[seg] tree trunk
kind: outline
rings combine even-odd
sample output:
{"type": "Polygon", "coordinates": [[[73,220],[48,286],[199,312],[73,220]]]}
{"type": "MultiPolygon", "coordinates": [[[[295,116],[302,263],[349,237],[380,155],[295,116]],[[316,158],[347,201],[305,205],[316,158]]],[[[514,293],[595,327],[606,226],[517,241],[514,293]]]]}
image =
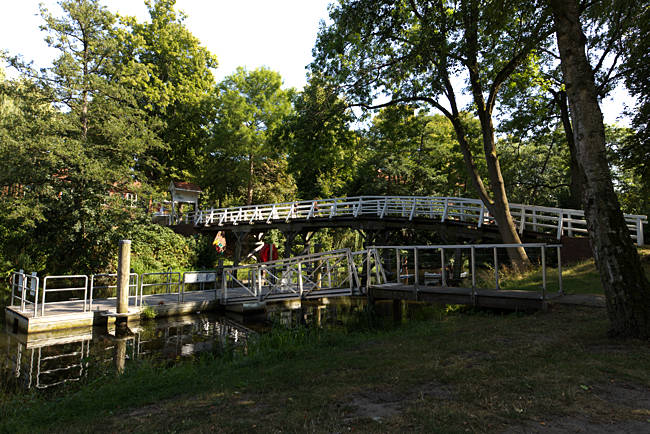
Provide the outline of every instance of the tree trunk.
{"type": "Polygon", "coordinates": [[[569,187],[570,191],[570,207],[577,209],[581,209],[582,205],[583,186],[585,182],[583,174],[578,163],[574,136],[570,118],[567,96],[565,91],[562,90],[558,92],[553,92],[554,97],[560,109],[560,114],[567,143],[570,153],[570,183],[569,187]]]}
{"type": "Polygon", "coordinates": [[[612,335],[650,338],[650,287],[641,266],[638,254],[631,239],[613,187],[606,158],[605,133],[602,115],[598,103],[593,73],[585,53],[586,39],[581,27],[577,0],[551,0],[550,3],[554,18],[563,74],[569,101],[578,161],[585,176],[583,202],[591,245],[605,294],[612,335]]]}
{"type": "Polygon", "coordinates": [[[253,201],[253,188],[254,166],[254,161],[253,158],[255,157],[251,154],[249,154],[249,171],[248,175],[247,198],[247,205],[251,205],[253,201]]]}
{"type": "MultiPolygon", "coordinates": [[[[492,119],[493,105],[491,101],[502,82],[497,82],[496,77],[491,87],[490,94],[486,102],[480,75],[480,69],[478,61],[479,53],[478,19],[480,6],[478,2],[468,2],[463,13],[463,19],[466,27],[465,46],[467,58],[465,64],[468,70],[471,90],[481,126],[484,155],[487,167],[492,200],[480,179],[479,174],[475,167],[467,167],[482,200],[497,222],[499,232],[504,243],[511,244],[517,244],[521,243],[514,220],[510,213],[509,204],[497,154],[494,135],[494,128],[492,119]]],[[[530,261],[523,247],[507,248],[510,260],[515,268],[522,269],[530,266],[530,261]]],[[[463,154],[470,153],[467,141],[463,140],[460,146],[466,148],[463,154]]]]}
{"type": "MultiPolygon", "coordinates": [[[[473,159],[462,123],[458,117],[451,119],[470,178],[481,199],[495,220],[503,242],[509,244],[519,244],[521,241],[514,221],[511,215],[498,160],[495,151],[493,155],[492,169],[489,174],[492,188],[500,181],[501,188],[497,189],[493,198],[490,198],[473,159]],[[492,176],[497,177],[496,182],[492,181],[492,176]]],[[[507,249],[509,257],[515,267],[520,269],[529,266],[529,260],[525,251],[522,247],[507,249]]],[[[489,159],[488,154],[486,151],[486,159],[489,159]]]]}

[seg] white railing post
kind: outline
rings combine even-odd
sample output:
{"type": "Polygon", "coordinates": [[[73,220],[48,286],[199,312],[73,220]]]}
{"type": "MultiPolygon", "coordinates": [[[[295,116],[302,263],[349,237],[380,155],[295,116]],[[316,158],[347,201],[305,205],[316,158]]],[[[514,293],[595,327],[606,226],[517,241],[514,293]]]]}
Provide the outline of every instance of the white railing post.
{"type": "Polygon", "coordinates": [[[448,213],[448,198],[445,198],[444,202],[444,206],[443,213],[441,218],[441,222],[443,222],[446,220],[448,213]]]}
{"type": "Polygon", "coordinates": [[[362,202],[362,197],[360,197],[356,208],[353,213],[353,214],[355,218],[358,217],[359,213],[361,212],[363,203],[362,202]]]}
{"type": "Polygon", "coordinates": [[[475,246],[471,246],[471,263],[472,285],[472,299],[475,304],[476,301],[476,279],[475,258],[475,246]]]}
{"type": "Polygon", "coordinates": [[[307,217],[306,220],[308,220],[313,217],[314,217],[314,210],[316,205],[316,201],[313,201],[311,206],[307,217]]]}
{"type": "Polygon", "coordinates": [[[525,227],[525,219],[526,217],[525,208],[522,204],[521,208],[520,219],[519,233],[522,235],[525,227]]]}
{"type": "Polygon", "coordinates": [[[298,277],[297,275],[298,281],[298,287],[301,300],[303,296],[303,285],[302,266],[302,262],[299,261],[297,264],[297,269],[298,277]]]}
{"type": "Polygon", "coordinates": [[[562,212],[560,212],[558,219],[557,234],[556,238],[559,240],[560,240],[563,233],[563,217],[564,213],[562,212]]]}
{"type": "Polygon", "coordinates": [[[445,262],[444,248],[441,247],[440,251],[441,263],[441,283],[443,287],[447,287],[447,280],[445,262]]]}
{"type": "Polygon", "coordinates": [[[484,217],[485,207],[483,203],[481,203],[480,214],[479,216],[478,227],[481,227],[483,223],[484,217]]]}
{"type": "Polygon", "coordinates": [[[388,198],[384,198],[384,205],[383,205],[381,213],[379,217],[381,218],[379,219],[383,219],[383,218],[386,212],[388,204],[388,198]]]}
{"type": "Polygon", "coordinates": [[[495,247],[494,246],[493,251],[494,266],[495,272],[495,279],[496,289],[498,290],[500,289],[499,284],[499,278],[498,261],[497,248],[495,247]]]}
{"type": "Polygon", "coordinates": [[[636,226],[636,237],[637,245],[640,246],[644,245],[644,244],[643,221],[642,221],[641,217],[637,217],[636,226]]]}
{"type": "Polygon", "coordinates": [[[337,199],[335,198],[333,203],[330,208],[330,212],[329,219],[332,219],[335,215],[337,211],[337,199]]]}
{"type": "Polygon", "coordinates": [[[413,219],[415,212],[417,204],[417,199],[415,198],[413,198],[413,203],[411,211],[409,217],[409,221],[411,221],[413,219]]]}

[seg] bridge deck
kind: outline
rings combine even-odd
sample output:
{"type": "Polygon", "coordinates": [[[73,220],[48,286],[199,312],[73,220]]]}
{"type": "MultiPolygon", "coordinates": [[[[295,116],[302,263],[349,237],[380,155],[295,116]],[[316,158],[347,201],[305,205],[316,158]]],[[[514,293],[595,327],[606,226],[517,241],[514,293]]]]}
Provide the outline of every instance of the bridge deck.
{"type": "Polygon", "coordinates": [[[389,283],[370,286],[370,295],[376,299],[408,300],[444,304],[456,304],[469,305],[492,308],[499,308],[515,310],[545,309],[548,301],[560,295],[558,294],[544,294],[538,291],[510,290],[478,289],[473,291],[472,288],[458,287],[420,286],[389,283]]]}

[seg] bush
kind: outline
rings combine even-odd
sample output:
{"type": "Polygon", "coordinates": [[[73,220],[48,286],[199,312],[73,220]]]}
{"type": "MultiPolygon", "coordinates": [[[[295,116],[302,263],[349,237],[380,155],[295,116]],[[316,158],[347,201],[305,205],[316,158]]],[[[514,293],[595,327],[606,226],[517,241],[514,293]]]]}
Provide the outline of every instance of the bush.
{"type": "Polygon", "coordinates": [[[163,271],[170,267],[175,270],[185,270],[194,268],[197,258],[197,240],[192,237],[185,237],[174,232],[166,227],[151,223],[134,225],[130,235],[132,242],[132,250],[131,267],[134,272],[139,274],[144,272],[163,271]]]}

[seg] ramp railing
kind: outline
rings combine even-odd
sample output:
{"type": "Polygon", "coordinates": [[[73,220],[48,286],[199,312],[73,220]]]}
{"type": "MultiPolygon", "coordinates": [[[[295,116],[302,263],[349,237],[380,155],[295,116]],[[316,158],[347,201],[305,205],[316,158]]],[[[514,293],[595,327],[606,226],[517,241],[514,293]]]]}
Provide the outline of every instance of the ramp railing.
{"type": "MultiPolygon", "coordinates": [[[[58,276],[46,276],[43,280],[41,311],[41,315],[45,315],[46,303],[46,295],[57,293],[76,293],[80,295],[83,291],[83,298],[63,295],[68,300],[57,300],[57,305],[70,304],[79,304],[79,300],[83,300],[82,307],[83,312],[87,312],[88,300],[88,275],[60,275],[58,276]]],[[[73,311],[79,309],[72,307],[73,311]]]]}
{"type": "MultiPolygon", "coordinates": [[[[484,284],[489,280],[485,277],[492,273],[494,285],[493,289],[501,289],[500,281],[503,271],[501,266],[508,260],[499,258],[507,255],[507,248],[524,248],[530,256],[537,253],[533,261],[539,261],[541,268],[541,298],[546,299],[548,285],[549,251],[555,251],[556,256],[554,260],[557,271],[557,293],[563,293],[561,246],[542,243],[522,243],[513,244],[431,245],[409,246],[372,246],[368,248],[369,255],[373,250],[375,258],[388,257],[391,264],[385,260],[382,269],[382,277],[386,283],[412,286],[416,292],[419,287],[430,285],[443,287],[465,285],[471,288],[472,295],[476,296],[479,280],[484,284]],[[387,273],[384,268],[393,270],[387,273]]],[[[377,281],[381,281],[377,275],[377,281]]]]}
{"type": "Polygon", "coordinates": [[[182,277],[181,300],[182,303],[185,298],[185,293],[193,291],[213,291],[216,299],[218,295],[218,276],[217,271],[213,270],[214,271],[190,271],[184,272],[182,277]]]}
{"type": "Polygon", "coordinates": [[[221,303],[228,304],[245,301],[263,301],[272,299],[291,298],[311,298],[336,294],[340,295],[347,294],[351,295],[359,291],[359,280],[350,249],[342,249],[333,251],[317,253],[268,262],[225,268],[223,278],[221,296],[221,303]]]}
{"type": "Polygon", "coordinates": [[[140,276],[140,305],[142,305],[143,298],[148,296],[160,294],[176,294],[178,297],[178,302],[180,302],[182,297],[182,285],[181,273],[170,270],[166,272],[142,273],[140,276]],[[145,288],[148,293],[145,295],[145,288]]]}

